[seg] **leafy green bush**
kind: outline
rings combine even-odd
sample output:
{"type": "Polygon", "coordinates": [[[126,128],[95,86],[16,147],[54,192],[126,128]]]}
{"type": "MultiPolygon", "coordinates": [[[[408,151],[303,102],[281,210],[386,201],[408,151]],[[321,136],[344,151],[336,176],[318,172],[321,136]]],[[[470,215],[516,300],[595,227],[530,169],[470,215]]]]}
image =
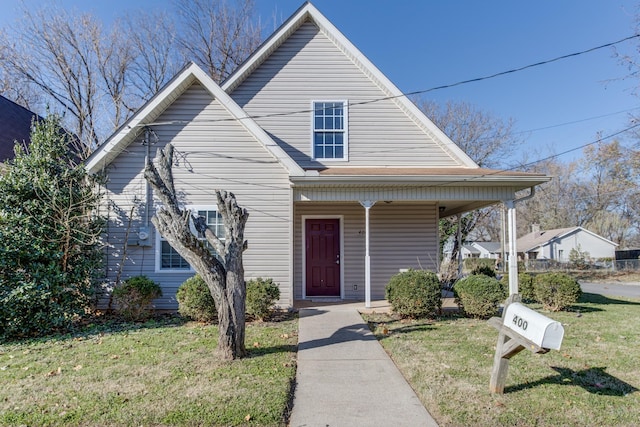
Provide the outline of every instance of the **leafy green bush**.
{"type": "Polygon", "coordinates": [[[478,265],[471,271],[471,275],[484,275],[486,276],[495,278],[496,276],[495,269],[491,266],[483,264],[482,265],[478,265]]]}
{"type": "Polygon", "coordinates": [[[497,313],[498,304],[506,298],[506,294],[502,285],[497,279],[483,275],[470,275],[458,281],[454,286],[454,293],[456,302],[467,316],[478,318],[487,318],[492,316],[497,313]]]}
{"type": "Polygon", "coordinates": [[[258,319],[263,320],[269,316],[272,313],[274,305],[280,298],[280,293],[278,285],[276,285],[271,278],[264,279],[259,278],[247,281],[246,292],[246,312],[251,316],[258,319]]]}
{"type": "Polygon", "coordinates": [[[137,321],[147,318],[152,307],[151,304],[153,300],[162,296],[162,290],[156,282],[143,275],[129,278],[113,290],[113,298],[116,303],[116,307],[117,312],[127,319],[137,321]]]}
{"type": "Polygon", "coordinates": [[[464,268],[467,271],[472,271],[477,268],[484,266],[493,269],[495,266],[495,259],[487,258],[479,258],[471,257],[469,258],[465,258],[463,262],[464,268]]]}
{"type": "MultiPolygon", "coordinates": [[[[528,273],[518,273],[518,292],[524,302],[532,302],[536,301],[534,290],[534,276],[528,273]]],[[[506,295],[510,294],[509,293],[509,275],[505,273],[502,277],[500,281],[503,286],[506,295]]]]}
{"type": "Polygon", "coordinates": [[[176,295],[179,305],[179,313],[183,316],[201,322],[213,322],[216,318],[217,314],[214,300],[207,285],[201,277],[197,274],[182,283],[178,290],[176,295]]]}
{"type": "Polygon", "coordinates": [[[582,293],[580,286],[576,279],[565,273],[546,273],[536,276],[534,283],[534,289],[535,299],[539,302],[543,304],[544,308],[553,311],[559,311],[577,302],[582,293]]]}
{"type": "Polygon", "coordinates": [[[95,293],[96,277],[102,265],[103,255],[100,249],[100,235],[105,221],[94,213],[100,198],[94,190],[95,178],[88,176],[84,166],[73,164],[74,157],[70,150],[70,137],[61,129],[59,117],[51,116],[34,124],[28,152],[16,145],[14,159],[6,162],[0,175],[0,304],[0,337],[11,338],[40,335],[68,329],[74,321],[89,312],[95,293]]]}
{"type": "Polygon", "coordinates": [[[436,314],[440,310],[442,302],[441,297],[441,289],[439,280],[436,274],[432,272],[421,270],[410,270],[392,276],[385,290],[385,295],[392,307],[392,311],[404,317],[418,318],[430,316],[436,314]]]}

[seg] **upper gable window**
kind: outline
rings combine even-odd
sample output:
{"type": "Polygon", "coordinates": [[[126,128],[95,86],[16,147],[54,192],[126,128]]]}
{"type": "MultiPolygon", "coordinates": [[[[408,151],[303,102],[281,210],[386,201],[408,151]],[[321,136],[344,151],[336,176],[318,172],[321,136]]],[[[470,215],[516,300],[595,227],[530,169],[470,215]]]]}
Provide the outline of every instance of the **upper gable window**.
{"type": "Polygon", "coordinates": [[[313,102],[313,158],[320,160],[348,160],[347,114],[347,103],[344,101],[324,101],[320,102],[313,102]]]}

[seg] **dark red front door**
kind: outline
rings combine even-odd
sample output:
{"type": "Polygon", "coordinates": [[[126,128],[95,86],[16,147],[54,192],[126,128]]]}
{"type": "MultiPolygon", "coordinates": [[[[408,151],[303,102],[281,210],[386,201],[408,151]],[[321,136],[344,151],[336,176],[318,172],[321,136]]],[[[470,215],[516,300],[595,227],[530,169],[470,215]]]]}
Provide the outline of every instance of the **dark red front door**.
{"type": "Polygon", "coordinates": [[[306,219],[305,230],[306,249],[305,253],[306,259],[306,296],[340,296],[340,242],[339,219],[306,219]]]}

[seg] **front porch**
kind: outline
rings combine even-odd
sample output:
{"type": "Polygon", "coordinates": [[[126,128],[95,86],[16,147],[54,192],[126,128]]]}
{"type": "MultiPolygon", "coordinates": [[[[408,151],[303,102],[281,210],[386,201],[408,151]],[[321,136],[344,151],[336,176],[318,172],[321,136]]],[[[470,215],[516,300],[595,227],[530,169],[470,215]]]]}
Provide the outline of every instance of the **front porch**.
{"type": "Polygon", "coordinates": [[[439,218],[460,214],[497,203],[504,203],[507,208],[509,247],[515,247],[515,201],[517,191],[534,186],[549,179],[540,175],[481,170],[456,170],[450,174],[429,169],[411,170],[359,170],[359,175],[349,168],[341,172],[334,169],[327,177],[322,170],[316,179],[311,176],[293,178],[292,283],[294,301],[310,299],[314,297],[329,297],[340,300],[363,300],[368,308],[372,301],[384,299],[386,285],[392,276],[405,269],[422,269],[438,272],[440,266],[439,229],[439,218]]]}

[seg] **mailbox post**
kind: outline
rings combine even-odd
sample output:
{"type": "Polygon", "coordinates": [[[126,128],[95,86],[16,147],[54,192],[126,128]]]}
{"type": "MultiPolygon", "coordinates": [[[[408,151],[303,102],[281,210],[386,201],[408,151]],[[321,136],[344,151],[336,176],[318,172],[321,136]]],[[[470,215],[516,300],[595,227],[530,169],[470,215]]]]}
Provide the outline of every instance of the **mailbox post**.
{"type": "Polygon", "coordinates": [[[564,330],[561,324],[521,304],[519,294],[514,294],[509,297],[505,306],[502,318],[493,317],[489,320],[489,324],[499,330],[498,339],[490,383],[490,389],[492,393],[503,393],[508,371],[509,359],[526,348],[535,353],[545,353],[552,349],[559,350],[563,339],[564,330]]]}

